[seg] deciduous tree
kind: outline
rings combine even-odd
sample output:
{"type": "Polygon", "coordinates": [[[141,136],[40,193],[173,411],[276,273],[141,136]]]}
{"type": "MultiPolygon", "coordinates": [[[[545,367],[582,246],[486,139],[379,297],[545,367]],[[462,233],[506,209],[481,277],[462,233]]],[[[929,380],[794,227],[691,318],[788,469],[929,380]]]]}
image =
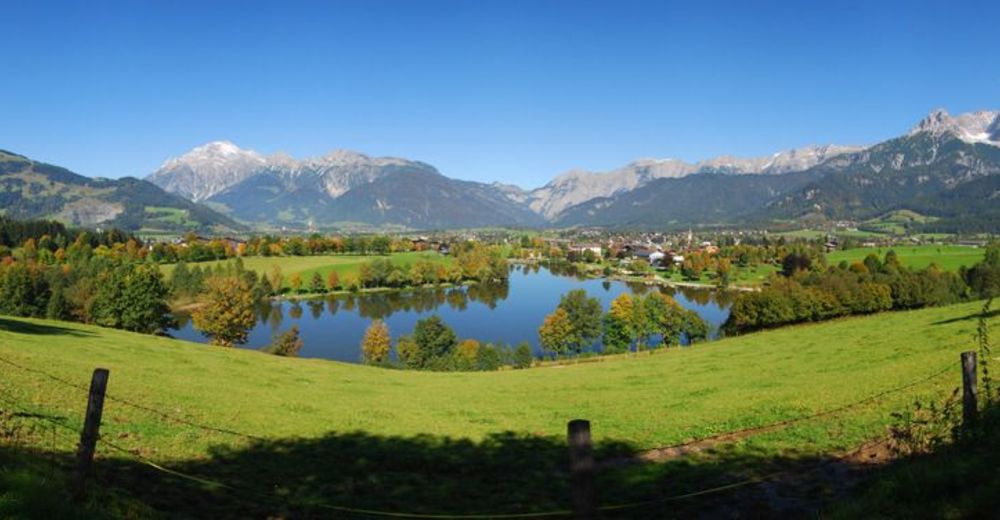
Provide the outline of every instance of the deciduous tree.
{"type": "Polygon", "coordinates": [[[235,277],[223,277],[210,280],[206,303],[194,311],[192,316],[195,328],[207,335],[215,345],[230,346],[245,343],[256,320],[253,310],[254,300],[252,293],[243,280],[235,277]]]}

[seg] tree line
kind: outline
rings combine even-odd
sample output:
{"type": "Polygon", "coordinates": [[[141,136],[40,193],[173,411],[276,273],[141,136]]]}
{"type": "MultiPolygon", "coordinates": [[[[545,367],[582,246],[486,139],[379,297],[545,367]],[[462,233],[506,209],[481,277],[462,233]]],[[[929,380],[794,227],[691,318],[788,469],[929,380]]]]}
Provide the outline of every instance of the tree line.
{"type": "Polygon", "coordinates": [[[902,265],[895,251],[890,251],[881,259],[872,253],[862,261],[826,266],[824,262],[817,262],[807,250],[791,253],[783,259],[781,272],[773,276],[761,291],[739,294],[730,310],[730,316],[722,328],[726,334],[736,334],[802,322],[820,321],[843,316],[944,305],[995,294],[1000,272],[1000,248],[995,244],[988,246],[983,261],[968,269],[963,268],[959,273],[944,272],[934,265],[918,270],[902,265]]]}
{"type": "Polygon", "coordinates": [[[691,343],[705,340],[709,333],[708,324],[695,312],[683,308],[669,296],[657,291],[644,295],[621,294],[614,300],[606,313],[602,311],[599,300],[590,296],[582,289],[575,289],[563,295],[554,312],[546,316],[538,331],[540,343],[544,352],[554,357],[592,353],[600,340],[603,353],[617,353],[677,345],[684,339],[691,343]]]}
{"type": "Polygon", "coordinates": [[[388,326],[381,320],[374,320],[366,331],[361,346],[364,363],[380,366],[416,370],[447,371],[490,371],[506,367],[516,369],[529,368],[533,362],[533,354],[530,344],[523,342],[515,347],[499,343],[482,343],[474,339],[459,339],[453,329],[438,316],[434,315],[420,320],[416,324],[412,334],[400,336],[394,343],[388,326]]]}

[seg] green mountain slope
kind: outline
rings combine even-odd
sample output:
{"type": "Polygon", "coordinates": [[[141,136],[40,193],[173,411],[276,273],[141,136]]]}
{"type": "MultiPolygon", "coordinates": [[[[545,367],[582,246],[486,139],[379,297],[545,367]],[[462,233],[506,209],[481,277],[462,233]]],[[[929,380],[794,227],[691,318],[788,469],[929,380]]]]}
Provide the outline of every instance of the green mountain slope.
{"type": "Polygon", "coordinates": [[[87,227],[114,226],[129,230],[171,231],[178,232],[191,230],[227,232],[243,229],[243,225],[206,207],[166,192],[149,182],[129,177],[118,179],[91,179],[60,167],[35,161],[20,155],[0,150],[0,213],[12,218],[25,219],[42,218],[59,220],[68,224],[87,227]]]}

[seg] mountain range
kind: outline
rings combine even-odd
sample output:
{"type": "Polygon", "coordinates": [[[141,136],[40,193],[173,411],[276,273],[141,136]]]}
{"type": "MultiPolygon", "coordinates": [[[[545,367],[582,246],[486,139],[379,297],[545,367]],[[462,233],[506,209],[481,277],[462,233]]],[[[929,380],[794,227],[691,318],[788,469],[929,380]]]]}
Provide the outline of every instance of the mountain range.
{"type": "Polygon", "coordinates": [[[370,156],[342,149],[315,158],[297,159],[285,154],[264,155],[223,140],[209,143],[166,161],[145,179],[90,179],[7,152],[0,157],[0,198],[8,215],[56,217],[83,225],[111,222],[133,227],[239,229],[243,226],[336,227],[356,224],[414,229],[498,226],[652,226],[726,224],[797,219],[862,220],[905,208],[963,227],[974,221],[974,228],[995,231],[1000,221],[1000,111],[981,111],[954,116],[936,109],[904,134],[870,146],[810,146],[755,158],[724,156],[692,163],[674,159],[642,159],[608,172],[572,170],[533,190],[507,184],[465,181],[446,177],[427,163],[402,158],[370,156]],[[55,182],[60,188],[46,187],[45,182],[55,182]]]}
{"type": "Polygon", "coordinates": [[[26,219],[42,218],[59,220],[72,225],[87,227],[115,226],[123,229],[172,232],[199,230],[223,233],[246,230],[246,226],[209,208],[168,192],[149,182],[131,177],[116,179],[96,179],[83,176],[57,166],[36,161],[8,151],[0,150],[0,214],[11,218],[26,219]]]}

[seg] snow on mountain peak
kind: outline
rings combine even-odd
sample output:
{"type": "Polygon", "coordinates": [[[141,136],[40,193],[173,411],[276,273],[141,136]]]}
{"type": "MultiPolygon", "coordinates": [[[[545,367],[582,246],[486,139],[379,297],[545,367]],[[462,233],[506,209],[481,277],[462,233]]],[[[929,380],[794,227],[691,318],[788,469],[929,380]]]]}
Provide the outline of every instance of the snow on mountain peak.
{"type": "Polygon", "coordinates": [[[922,133],[928,133],[934,136],[949,134],[963,141],[971,143],[982,143],[1000,146],[1000,111],[976,111],[953,116],[943,109],[935,109],[909,131],[908,135],[914,135],[922,133]]]}

